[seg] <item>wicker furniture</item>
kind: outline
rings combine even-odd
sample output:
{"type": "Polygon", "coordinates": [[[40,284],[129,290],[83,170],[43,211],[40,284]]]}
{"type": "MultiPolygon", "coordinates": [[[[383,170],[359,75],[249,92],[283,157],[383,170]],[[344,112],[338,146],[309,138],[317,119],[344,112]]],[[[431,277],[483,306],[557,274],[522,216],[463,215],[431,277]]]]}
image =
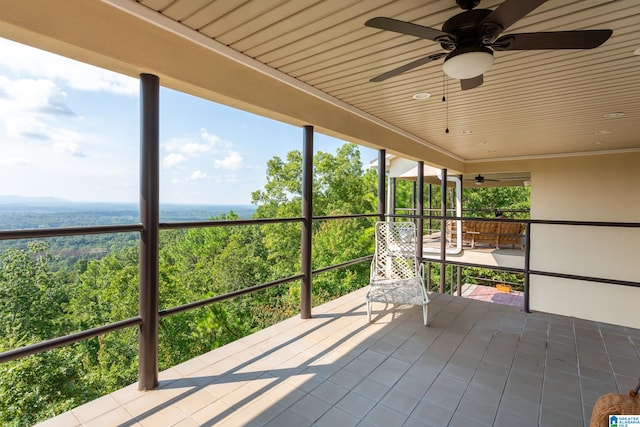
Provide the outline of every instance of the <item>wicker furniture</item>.
{"type": "MultiPolygon", "coordinates": [[[[524,250],[523,240],[524,224],[516,222],[478,221],[470,220],[462,221],[462,238],[463,244],[467,244],[474,248],[479,244],[485,244],[494,247],[498,249],[502,246],[507,245],[518,246],[524,250]]],[[[452,220],[447,221],[447,242],[455,244],[457,240],[456,230],[458,221],[452,220]]]]}

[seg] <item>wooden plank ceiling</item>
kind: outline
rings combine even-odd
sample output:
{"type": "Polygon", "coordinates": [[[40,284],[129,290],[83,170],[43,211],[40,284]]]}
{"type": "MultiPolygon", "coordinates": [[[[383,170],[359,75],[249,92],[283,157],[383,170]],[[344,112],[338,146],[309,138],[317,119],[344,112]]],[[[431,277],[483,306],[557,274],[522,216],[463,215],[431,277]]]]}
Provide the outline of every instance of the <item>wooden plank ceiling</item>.
{"type": "MultiPolygon", "coordinates": [[[[370,83],[369,79],[403,64],[442,50],[437,43],[363,26],[365,20],[377,16],[386,16],[436,28],[460,10],[453,0],[139,0],[140,4],[299,81],[403,130],[467,162],[634,149],[640,148],[640,55],[634,53],[640,46],[640,3],[636,0],[549,0],[503,33],[588,29],[613,29],[613,35],[604,45],[592,50],[525,51],[495,52],[495,64],[484,76],[484,86],[461,92],[458,81],[444,78],[440,60],[379,83],[370,83]],[[432,95],[429,99],[415,100],[412,95],[425,92],[432,95]],[[604,115],[623,111],[624,116],[613,118],[604,115]]],[[[495,9],[502,1],[483,0],[478,7],[495,9]]]]}

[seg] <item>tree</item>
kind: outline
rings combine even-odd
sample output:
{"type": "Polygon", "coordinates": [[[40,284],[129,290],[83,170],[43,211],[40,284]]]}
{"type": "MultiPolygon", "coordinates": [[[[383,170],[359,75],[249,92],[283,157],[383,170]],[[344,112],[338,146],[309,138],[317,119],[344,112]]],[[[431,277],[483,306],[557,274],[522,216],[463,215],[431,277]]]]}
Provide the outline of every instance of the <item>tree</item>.
{"type": "MultiPolygon", "coordinates": [[[[10,249],[0,254],[0,327],[4,338],[0,343],[0,352],[67,334],[74,328],[72,318],[67,312],[71,286],[62,279],[73,277],[52,272],[50,264],[55,261],[48,251],[48,245],[43,242],[31,242],[26,249],[10,249]]],[[[91,382],[87,380],[87,372],[76,347],[65,347],[0,365],[0,426],[27,426],[61,411],[70,409],[94,396],[91,382]]]]}
{"type": "MultiPolygon", "coordinates": [[[[377,178],[374,170],[363,171],[359,150],[352,144],[344,144],[334,154],[319,152],[314,155],[313,188],[313,216],[333,216],[376,212],[377,202],[377,178]]],[[[315,221],[313,225],[313,268],[319,268],[371,254],[373,246],[372,229],[374,219],[346,219],[345,220],[315,221]]],[[[286,163],[277,157],[269,160],[267,170],[267,184],[264,189],[254,192],[252,196],[253,203],[257,205],[256,217],[297,216],[301,215],[302,155],[298,150],[288,153],[286,163]]],[[[264,227],[264,242],[272,272],[277,278],[295,274],[300,272],[300,242],[301,230],[298,224],[275,224],[264,227]]],[[[320,303],[362,286],[368,283],[368,265],[357,265],[315,276],[313,291],[314,304],[320,303]]],[[[299,296],[298,284],[292,284],[287,294],[293,299],[299,296]]]]}
{"type": "MultiPolygon", "coordinates": [[[[476,210],[475,216],[493,216],[494,211],[515,210],[523,210],[528,212],[530,208],[530,187],[489,187],[485,188],[469,188],[464,190],[463,206],[466,209],[476,210]],[[482,213],[483,209],[486,212],[482,213]]],[[[529,213],[521,213],[513,216],[516,218],[527,218],[529,213]]]]}
{"type": "MultiPolygon", "coordinates": [[[[372,224],[373,220],[350,219],[342,220],[324,221],[313,235],[313,268],[315,269],[332,265],[369,255],[373,252],[374,241],[372,224]]],[[[315,304],[325,302],[338,297],[368,284],[369,268],[369,263],[360,263],[354,265],[327,272],[314,276],[313,281],[315,304]]]]}
{"type": "Polygon", "coordinates": [[[0,365],[0,425],[8,427],[26,427],[62,412],[67,411],[87,401],[99,396],[82,362],[82,355],[77,346],[69,346],[5,363],[0,365]]]}
{"type": "Polygon", "coordinates": [[[46,242],[30,242],[27,250],[17,249],[9,249],[0,255],[0,327],[8,341],[0,342],[0,349],[9,349],[52,338],[65,333],[69,330],[69,324],[62,318],[60,308],[67,305],[69,286],[55,274],[51,272],[50,265],[53,259],[48,251],[48,246],[46,242]]]}

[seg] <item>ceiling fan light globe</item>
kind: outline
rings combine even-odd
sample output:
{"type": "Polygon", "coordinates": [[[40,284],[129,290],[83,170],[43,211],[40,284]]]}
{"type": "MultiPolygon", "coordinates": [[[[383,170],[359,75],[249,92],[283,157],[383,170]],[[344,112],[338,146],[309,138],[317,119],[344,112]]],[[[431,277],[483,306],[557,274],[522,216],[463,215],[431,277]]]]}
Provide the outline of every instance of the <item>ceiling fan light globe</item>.
{"type": "Polygon", "coordinates": [[[450,77],[458,79],[470,79],[481,75],[491,68],[494,62],[493,51],[485,47],[478,47],[476,46],[468,49],[461,48],[456,50],[448,55],[443,65],[443,71],[450,77]]]}

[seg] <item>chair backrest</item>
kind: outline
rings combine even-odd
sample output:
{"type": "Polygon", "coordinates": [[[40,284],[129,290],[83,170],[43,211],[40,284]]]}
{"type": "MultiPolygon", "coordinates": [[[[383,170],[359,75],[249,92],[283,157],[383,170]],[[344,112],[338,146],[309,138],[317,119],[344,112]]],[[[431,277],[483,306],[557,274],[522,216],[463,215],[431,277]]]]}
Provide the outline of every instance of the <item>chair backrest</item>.
{"type": "Polygon", "coordinates": [[[410,222],[378,222],[376,225],[375,236],[376,244],[371,273],[372,280],[408,279],[416,277],[420,275],[419,264],[417,257],[417,234],[415,224],[410,222]]]}

